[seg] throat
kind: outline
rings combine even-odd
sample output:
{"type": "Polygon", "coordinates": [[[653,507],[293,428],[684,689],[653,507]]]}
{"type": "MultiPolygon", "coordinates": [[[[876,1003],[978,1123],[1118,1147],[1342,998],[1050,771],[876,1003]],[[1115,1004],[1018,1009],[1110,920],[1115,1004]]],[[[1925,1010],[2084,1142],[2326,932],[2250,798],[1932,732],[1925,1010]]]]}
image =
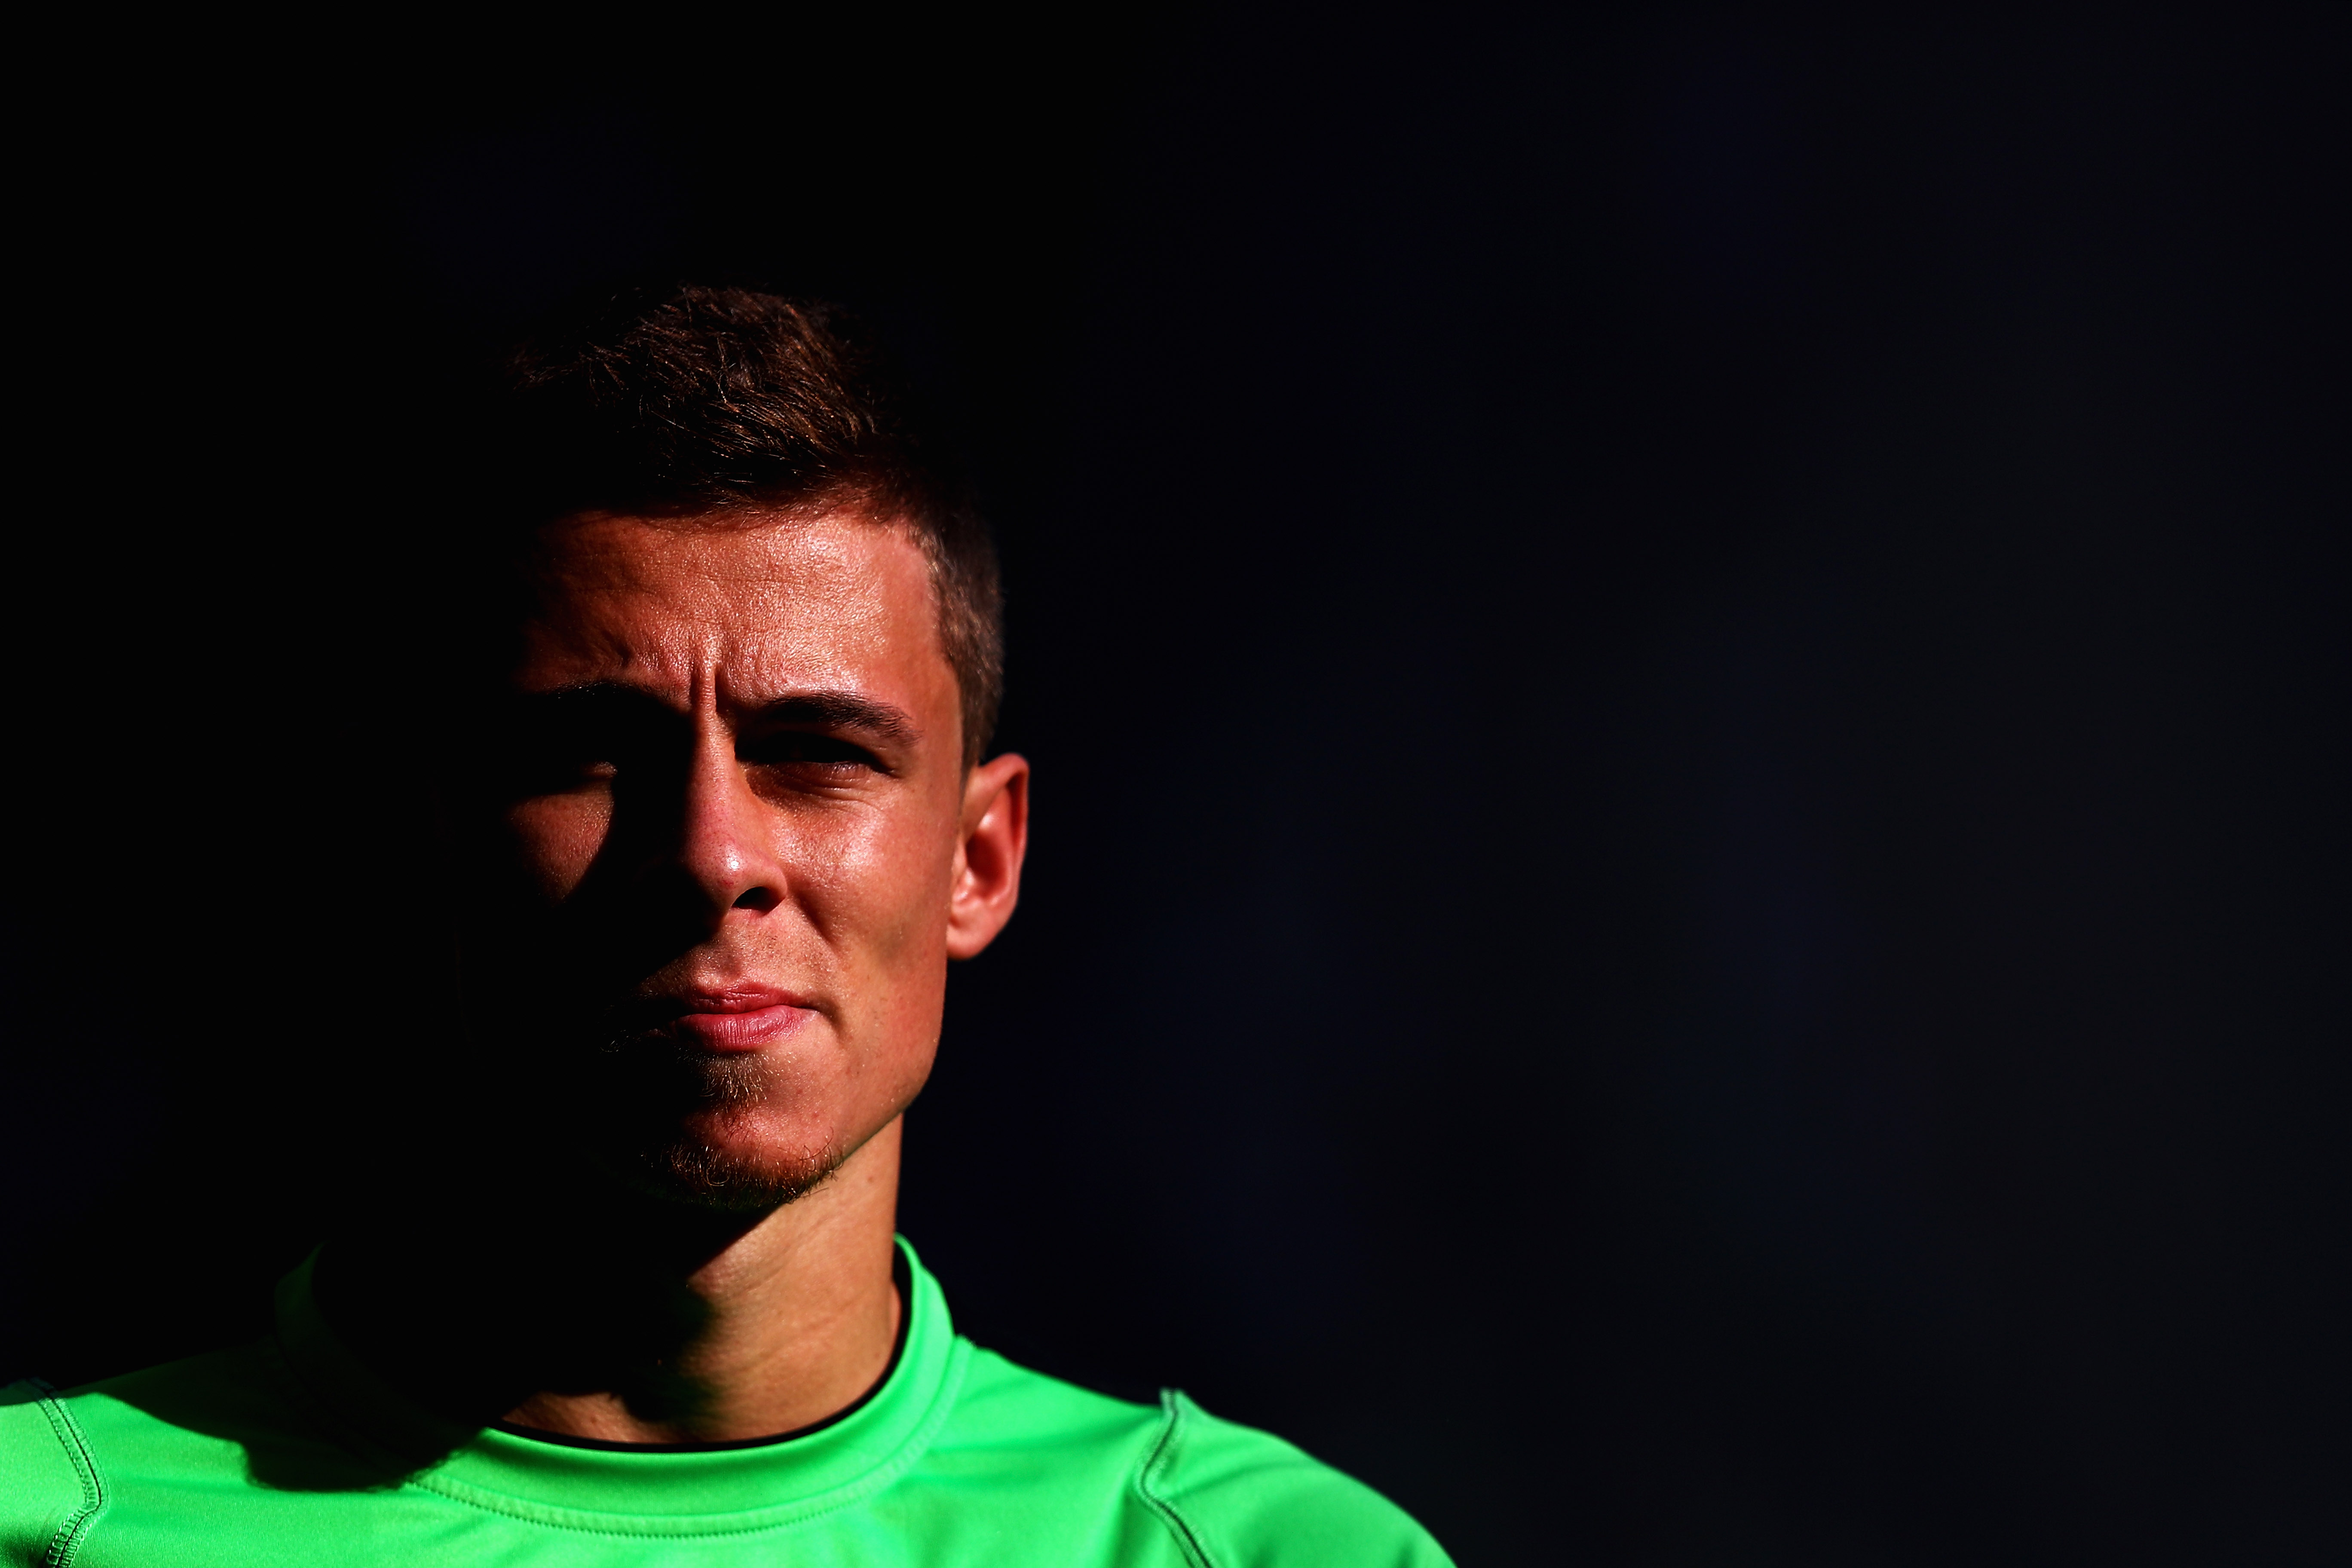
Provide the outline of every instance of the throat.
{"type": "Polygon", "coordinates": [[[838,1398],[842,1387],[801,1379],[796,1398],[753,1398],[729,1408],[712,1400],[710,1384],[688,1378],[641,1378],[635,1395],[609,1389],[571,1394],[541,1392],[524,1399],[496,1424],[502,1429],[539,1440],[605,1450],[704,1451],[750,1447],[794,1440],[838,1424],[868,1404],[890,1380],[902,1360],[911,1326],[912,1279],[903,1254],[894,1254],[886,1355],[870,1378],[846,1399],[838,1398]],[[796,1422],[779,1413],[797,1409],[822,1413],[796,1422]]]}
{"type": "Polygon", "coordinates": [[[316,1278],[320,1310],[350,1348],[415,1403],[467,1428],[493,1426],[595,1446],[697,1446],[775,1440],[836,1417],[869,1395],[895,1363],[912,1299],[894,1235],[897,1138],[876,1136],[817,1189],[763,1215],[721,1215],[629,1196],[551,1214],[497,1213],[451,1233],[411,1223],[336,1240],[322,1252],[316,1278]]]}

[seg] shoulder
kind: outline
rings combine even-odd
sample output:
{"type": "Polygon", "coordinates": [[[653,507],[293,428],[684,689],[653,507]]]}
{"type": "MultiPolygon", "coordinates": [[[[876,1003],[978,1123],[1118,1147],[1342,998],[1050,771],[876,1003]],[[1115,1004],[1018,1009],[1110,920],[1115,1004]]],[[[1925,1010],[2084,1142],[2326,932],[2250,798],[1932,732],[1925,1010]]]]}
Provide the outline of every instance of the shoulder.
{"type": "Polygon", "coordinates": [[[1171,1391],[1163,1397],[1163,1420],[1138,1479],[1140,1494],[1179,1536],[1190,1559],[1203,1568],[1267,1568],[1344,1563],[1365,1568],[1444,1568],[1451,1561],[1423,1528],[1378,1492],[1270,1434],[1210,1415],[1183,1394],[1171,1391]]]}
{"type": "Polygon", "coordinates": [[[108,1474],[142,1474],[156,1469],[205,1471],[221,1467],[241,1476],[249,1455],[316,1439],[317,1430],[286,1369],[268,1342],[257,1343],[170,1363],[39,1398],[47,1421],[99,1473],[102,1489],[108,1474]]]}
{"type": "Polygon", "coordinates": [[[370,1484],[377,1479],[322,1431],[270,1345],[261,1343],[190,1358],[61,1393],[27,1381],[0,1391],[0,1563],[61,1561],[91,1533],[110,1534],[125,1512],[169,1518],[193,1499],[212,1506],[260,1486],[306,1489],[370,1484]]]}
{"type": "Polygon", "coordinates": [[[1143,1440],[1158,1424],[1159,1412],[1153,1407],[1103,1394],[1014,1363],[992,1351],[973,1346],[956,1396],[956,1426],[976,1436],[1024,1446],[1131,1446],[1143,1440]]]}
{"type": "MultiPolygon", "coordinates": [[[[1168,1392],[1155,1406],[1112,1398],[1024,1368],[986,1351],[974,1351],[956,1400],[955,1415],[934,1445],[934,1466],[943,1461],[965,1481],[1016,1472],[1026,1479],[1019,1492],[1063,1492],[1072,1516],[1104,1509],[1106,1520],[1132,1508],[1133,1529],[1158,1535],[1189,1568],[1281,1568],[1343,1563],[1366,1568],[1442,1568],[1450,1562],[1423,1529],[1379,1493],[1269,1434],[1210,1415],[1181,1394],[1168,1392]]],[[[1134,1561],[1160,1561],[1162,1547],[1134,1554],[1134,1561]]]]}

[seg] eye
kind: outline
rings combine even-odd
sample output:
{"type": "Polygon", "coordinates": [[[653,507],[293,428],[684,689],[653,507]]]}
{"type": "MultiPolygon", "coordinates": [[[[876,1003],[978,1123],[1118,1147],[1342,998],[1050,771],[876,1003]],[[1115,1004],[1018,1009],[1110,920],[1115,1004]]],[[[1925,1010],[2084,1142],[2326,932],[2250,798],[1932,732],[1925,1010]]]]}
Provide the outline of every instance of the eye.
{"type": "Polygon", "coordinates": [[[856,772],[878,770],[877,759],[865,748],[837,736],[818,731],[780,731],[739,740],[737,750],[739,761],[752,766],[805,771],[830,776],[844,776],[856,772]]]}
{"type": "Polygon", "coordinates": [[[557,723],[526,726],[509,737],[504,747],[508,788],[514,794],[530,795],[562,793],[613,779],[619,772],[622,748],[582,727],[557,723]]]}
{"type": "Polygon", "coordinates": [[[675,749],[675,738],[664,732],[663,714],[640,711],[643,706],[593,692],[560,694],[519,704],[508,715],[493,743],[503,765],[503,782],[509,794],[520,796],[562,794],[607,784],[625,772],[633,772],[675,749]]]}

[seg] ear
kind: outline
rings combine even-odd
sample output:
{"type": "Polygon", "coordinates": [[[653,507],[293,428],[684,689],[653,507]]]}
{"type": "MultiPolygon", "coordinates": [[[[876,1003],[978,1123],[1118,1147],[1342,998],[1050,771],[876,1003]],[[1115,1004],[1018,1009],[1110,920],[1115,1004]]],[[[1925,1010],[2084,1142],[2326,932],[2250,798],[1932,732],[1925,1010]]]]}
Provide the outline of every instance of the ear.
{"type": "Polygon", "coordinates": [[[1007,752],[972,769],[966,780],[958,847],[950,889],[947,947],[950,959],[971,958],[984,950],[1012,917],[1017,900],[1027,832],[1029,763],[1019,755],[1007,752]]]}

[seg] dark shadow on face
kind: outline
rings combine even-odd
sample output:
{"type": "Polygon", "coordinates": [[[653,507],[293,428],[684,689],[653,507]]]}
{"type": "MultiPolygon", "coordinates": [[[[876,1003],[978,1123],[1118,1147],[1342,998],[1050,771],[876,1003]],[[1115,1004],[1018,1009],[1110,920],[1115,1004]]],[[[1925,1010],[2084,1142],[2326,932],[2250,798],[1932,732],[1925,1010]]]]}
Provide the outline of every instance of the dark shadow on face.
{"type": "Polygon", "coordinates": [[[593,1173],[648,1194],[731,1213],[764,1213],[796,1197],[827,1174],[839,1157],[782,1169],[745,1169],[681,1127],[688,1117],[749,1114],[778,1090],[772,1066],[761,1058],[716,1054],[678,1037],[671,1027],[683,1009],[658,991],[717,940],[723,914],[679,864],[693,736],[689,720],[656,698],[620,685],[600,684],[505,699],[490,706],[473,725],[475,770],[460,783],[457,874],[467,887],[461,942],[478,1138],[531,1137],[551,1164],[593,1173]],[[507,820],[523,799],[583,789],[604,792],[610,804],[605,831],[583,879],[558,900],[535,884],[507,820]]]}

